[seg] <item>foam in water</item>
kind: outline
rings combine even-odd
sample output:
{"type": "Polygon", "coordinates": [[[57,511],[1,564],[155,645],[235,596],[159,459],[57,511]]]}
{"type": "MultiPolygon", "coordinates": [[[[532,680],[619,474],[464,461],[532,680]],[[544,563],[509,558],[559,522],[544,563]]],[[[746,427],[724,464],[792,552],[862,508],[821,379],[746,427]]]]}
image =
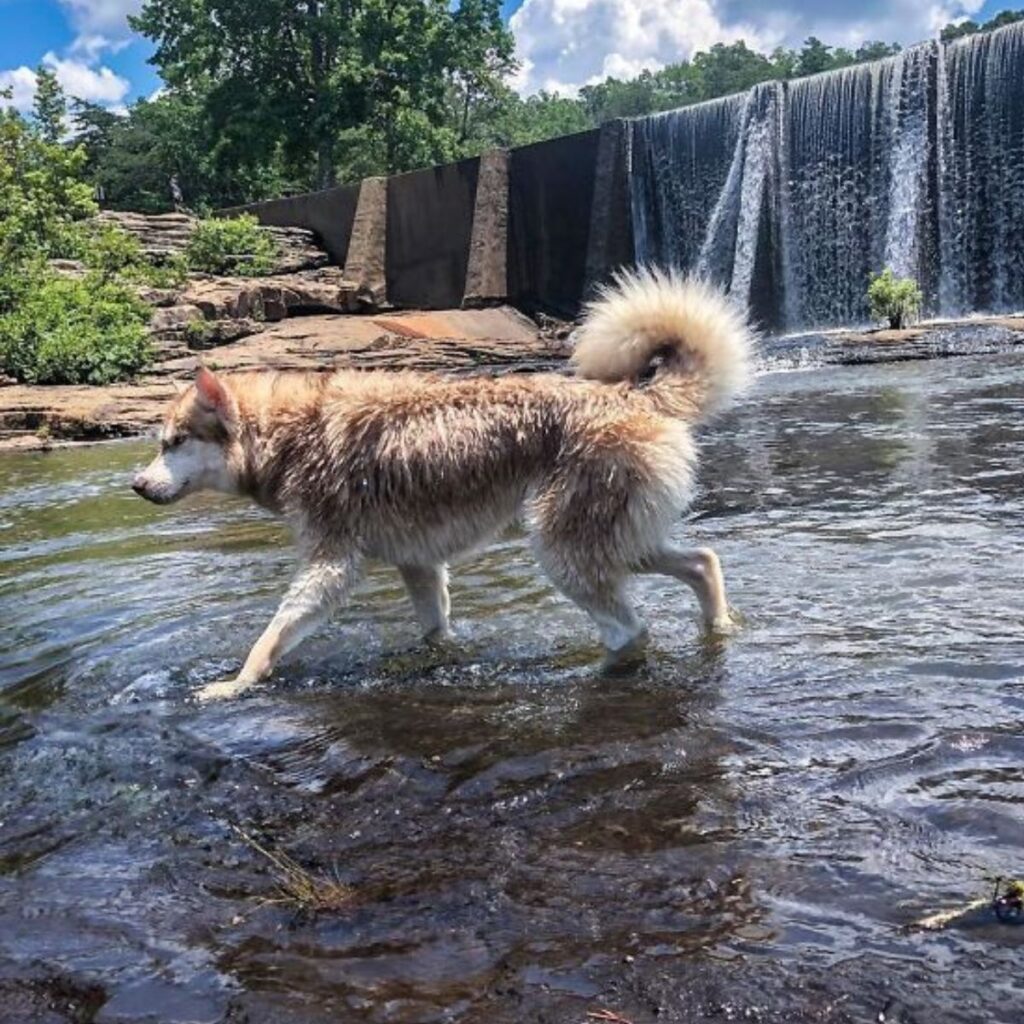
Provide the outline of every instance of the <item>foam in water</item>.
{"type": "Polygon", "coordinates": [[[869,274],[888,266],[921,282],[928,315],[961,314],[972,310],[1005,311],[1024,305],[1024,30],[1022,23],[948,43],[928,42],[888,59],[790,82],[765,83],[743,94],[631,122],[631,194],[638,259],[676,265],[715,279],[750,306],[756,317],[772,327],[791,330],[865,321],[867,314],[865,295],[869,274]]]}

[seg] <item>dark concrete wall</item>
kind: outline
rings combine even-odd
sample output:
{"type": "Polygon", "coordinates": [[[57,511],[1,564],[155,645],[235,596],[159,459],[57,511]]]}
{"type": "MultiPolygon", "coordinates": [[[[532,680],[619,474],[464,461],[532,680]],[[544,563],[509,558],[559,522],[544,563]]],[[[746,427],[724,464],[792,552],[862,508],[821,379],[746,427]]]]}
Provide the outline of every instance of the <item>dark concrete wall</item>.
{"type": "Polygon", "coordinates": [[[415,308],[445,308],[508,301],[530,311],[541,310],[571,316],[616,267],[633,261],[634,245],[627,175],[627,134],[621,121],[594,130],[487,155],[483,174],[479,158],[381,179],[368,179],[362,184],[234,208],[255,213],[263,224],[307,227],[317,232],[334,260],[364,286],[368,302],[415,308]]]}
{"type": "Polygon", "coordinates": [[[586,288],[586,267],[600,130],[594,130],[514,149],[510,154],[509,181],[508,275],[509,299],[522,308],[547,310],[568,315],[576,314],[586,288]]]}
{"type": "Polygon", "coordinates": [[[244,212],[253,213],[261,224],[272,226],[290,226],[310,229],[318,235],[333,262],[344,266],[348,250],[359,191],[357,184],[231,208],[220,212],[227,215],[244,212]]]}
{"type": "Polygon", "coordinates": [[[464,295],[480,160],[473,158],[450,164],[394,176],[388,179],[386,253],[387,301],[398,306],[441,309],[459,307],[464,295]]]}

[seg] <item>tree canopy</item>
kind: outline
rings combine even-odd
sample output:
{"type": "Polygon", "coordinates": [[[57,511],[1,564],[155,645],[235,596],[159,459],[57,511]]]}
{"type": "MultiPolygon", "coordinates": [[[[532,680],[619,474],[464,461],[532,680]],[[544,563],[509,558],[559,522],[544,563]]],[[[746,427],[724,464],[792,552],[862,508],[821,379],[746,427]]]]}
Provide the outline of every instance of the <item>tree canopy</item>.
{"type": "MultiPolygon", "coordinates": [[[[297,0],[146,0],[132,25],[156,44],[153,60],[166,85],[157,96],[134,103],[125,116],[73,98],[69,110],[53,71],[40,67],[33,123],[41,137],[51,142],[72,139],[82,152],[85,172],[104,205],[155,212],[172,208],[172,180],[190,208],[219,207],[457,159],[497,146],[519,145],[594,127],[610,119],[648,114],[743,91],[764,81],[788,79],[887,57],[900,51],[898,45],[875,40],[852,50],[809,37],[800,48],[761,53],[740,42],[717,44],[686,59],[623,81],[613,77],[582,87],[575,97],[544,92],[523,98],[509,86],[516,67],[512,37],[496,0],[297,0]]],[[[946,41],[1020,20],[1024,13],[1009,11],[980,25],[969,20],[945,27],[940,36],[946,41]]]]}

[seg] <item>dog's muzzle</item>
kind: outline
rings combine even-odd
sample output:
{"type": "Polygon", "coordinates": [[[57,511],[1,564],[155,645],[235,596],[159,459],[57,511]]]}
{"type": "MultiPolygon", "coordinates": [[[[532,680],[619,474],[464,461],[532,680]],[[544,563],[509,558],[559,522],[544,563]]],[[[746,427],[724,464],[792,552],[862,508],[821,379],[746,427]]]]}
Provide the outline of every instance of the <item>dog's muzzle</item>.
{"type": "Polygon", "coordinates": [[[151,487],[148,482],[144,474],[140,472],[135,475],[131,485],[132,489],[137,495],[146,500],[156,504],[168,504],[172,499],[166,493],[151,487]]]}

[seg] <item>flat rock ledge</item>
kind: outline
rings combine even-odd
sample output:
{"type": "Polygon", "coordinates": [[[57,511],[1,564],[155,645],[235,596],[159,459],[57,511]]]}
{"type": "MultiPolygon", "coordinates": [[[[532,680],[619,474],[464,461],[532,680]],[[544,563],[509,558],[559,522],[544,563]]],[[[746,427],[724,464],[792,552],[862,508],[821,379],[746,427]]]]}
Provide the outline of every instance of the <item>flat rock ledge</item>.
{"type": "MultiPolygon", "coordinates": [[[[121,228],[136,237],[144,253],[157,263],[171,256],[183,252],[198,221],[187,213],[172,213],[157,215],[107,210],[100,213],[97,219],[102,224],[110,224],[121,228]]],[[[275,243],[276,254],[270,274],[287,274],[320,268],[329,264],[329,257],[313,231],[296,227],[265,227],[275,243]]]]}
{"type": "MultiPolygon", "coordinates": [[[[176,391],[175,382],[190,380],[201,362],[218,371],[277,370],[329,371],[336,368],[411,369],[465,374],[558,369],[568,355],[563,342],[543,335],[533,322],[508,306],[485,309],[355,315],[336,313],[287,318],[273,323],[241,319],[219,322],[244,333],[247,324],[257,324],[259,331],[222,341],[210,336],[207,344],[189,347],[166,346],[150,371],[133,383],[101,387],[0,385],[0,451],[36,451],[76,442],[91,442],[142,435],[155,429],[176,391]]],[[[156,309],[155,318],[165,317],[170,323],[191,317],[199,307],[193,302],[156,309]]]]}

